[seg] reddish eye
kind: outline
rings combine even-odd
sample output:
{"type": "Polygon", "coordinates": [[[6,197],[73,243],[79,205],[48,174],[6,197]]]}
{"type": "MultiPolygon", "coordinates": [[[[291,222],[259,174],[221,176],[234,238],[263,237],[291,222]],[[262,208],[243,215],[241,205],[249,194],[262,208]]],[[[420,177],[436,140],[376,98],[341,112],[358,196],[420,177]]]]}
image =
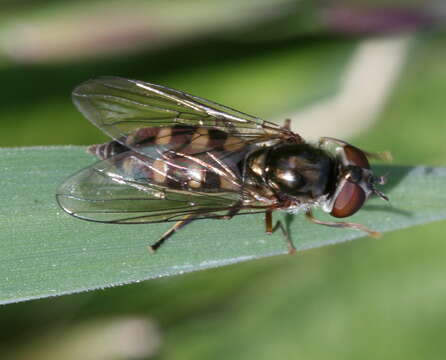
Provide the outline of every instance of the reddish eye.
{"type": "Polygon", "coordinates": [[[363,205],[366,199],[365,194],[361,187],[357,184],[346,181],[343,186],[335,201],[331,214],[333,216],[339,218],[347,217],[352,215],[360,209],[363,205]]]}
{"type": "Polygon", "coordinates": [[[359,149],[355,147],[350,145],[347,145],[343,147],[343,148],[346,158],[350,166],[351,165],[358,166],[362,168],[369,169],[370,169],[370,165],[368,160],[364,152],[359,149]]]}

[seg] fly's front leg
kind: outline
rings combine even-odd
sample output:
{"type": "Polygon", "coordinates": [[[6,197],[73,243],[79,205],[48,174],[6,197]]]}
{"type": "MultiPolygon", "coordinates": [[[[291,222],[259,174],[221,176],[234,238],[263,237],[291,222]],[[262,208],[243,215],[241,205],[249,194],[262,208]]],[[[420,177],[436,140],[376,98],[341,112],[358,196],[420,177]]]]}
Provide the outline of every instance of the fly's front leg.
{"type": "Polygon", "coordinates": [[[348,228],[358,230],[366,233],[370,236],[374,238],[378,238],[382,235],[381,234],[380,232],[374,231],[361,224],[356,223],[344,222],[328,222],[319,220],[314,217],[311,210],[310,210],[305,213],[307,219],[313,223],[326,226],[340,228],[348,228]]]}
{"type": "Polygon", "coordinates": [[[288,253],[291,254],[295,254],[297,250],[296,249],[290,237],[288,232],[284,226],[283,225],[281,221],[277,221],[274,227],[272,225],[272,210],[266,210],[265,215],[265,225],[266,229],[265,229],[267,234],[271,234],[278,228],[280,228],[287,243],[288,249],[288,253]]]}

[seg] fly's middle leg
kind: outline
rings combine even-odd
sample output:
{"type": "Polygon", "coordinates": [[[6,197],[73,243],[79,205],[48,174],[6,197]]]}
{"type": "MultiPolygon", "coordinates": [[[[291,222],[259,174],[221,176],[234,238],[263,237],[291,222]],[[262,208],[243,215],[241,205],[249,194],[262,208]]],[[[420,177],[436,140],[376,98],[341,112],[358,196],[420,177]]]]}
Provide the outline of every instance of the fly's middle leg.
{"type": "Polygon", "coordinates": [[[267,234],[271,234],[275,232],[278,228],[280,228],[285,239],[287,244],[289,254],[295,254],[297,250],[296,249],[290,237],[289,233],[285,227],[280,220],[276,222],[276,223],[273,228],[272,221],[272,210],[266,210],[265,215],[265,225],[266,229],[265,229],[267,234]]]}

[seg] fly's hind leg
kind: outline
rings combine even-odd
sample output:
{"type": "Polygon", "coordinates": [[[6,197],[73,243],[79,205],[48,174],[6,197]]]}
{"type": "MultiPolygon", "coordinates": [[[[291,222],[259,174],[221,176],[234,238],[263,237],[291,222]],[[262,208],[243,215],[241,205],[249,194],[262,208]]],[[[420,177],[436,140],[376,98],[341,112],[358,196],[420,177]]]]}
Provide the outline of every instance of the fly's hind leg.
{"type": "Polygon", "coordinates": [[[242,206],[242,202],[240,201],[236,203],[235,203],[233,207],[232,207],[228,210],[227,214],[216,217],[218,219],[230,220],[231,219],[241,210],[242,206]]]}
{"type": "MultiPolygon", "coordinates": [[[[199,214],[191,214],[184,219],[179,221],[171,228],[162,235],[161,238],[151,245],[148,248],[150,252],[155,253],[157,249],[177,231],[190,223],[199,215],[203,216],[207,213],[201,213],[199,214]]],[[[223,219],[227,220],[233,217],[240,211],[241,207],[241,201],[240,203],[236,203],[233,207],[228,210],[227,214],[223,215],[213,216],[210,213],[209,216],[210,218],[219,219],[223,219]]]]}
{"type": "Polygon", "coordinates": [[[313,223],[317,224],[331,227],[344,228],[348,228],[358,230],[366,233],[370,236],[374,238],[378,238],[382,235],[381,234],[380,232],[374,231],[361,224],[356,223],[344,222],[328,222],[319,220],[314,217],[312,211],[310,210],[305,213],[307,219],[313,223]]]}
{"type": "Polygon", "coordinates": [[[297,250],[296,249],[289,235],[289,233],[280,220],[276,222],[275,226],[273,228],[272,221],[272,210],[266,210],[265,215],[265,220],[266,232],[267,234],[271,234],[277,230],[277,228],[280,228],[285,239],[287,243],[288,249],[288,253],[291,254],[295,254],[297,250]]]}
{"type": "Polygon", "coordinates": [[[149,251],[153,253],[155,253],[158,248],[176,232],[194,220],[194,218],[191,214],[189,217],[183,220],[179,221],[172,227],[162,235],[160,239],[158,240],[153,244],[149,246],[148,247],[149,251]]]}

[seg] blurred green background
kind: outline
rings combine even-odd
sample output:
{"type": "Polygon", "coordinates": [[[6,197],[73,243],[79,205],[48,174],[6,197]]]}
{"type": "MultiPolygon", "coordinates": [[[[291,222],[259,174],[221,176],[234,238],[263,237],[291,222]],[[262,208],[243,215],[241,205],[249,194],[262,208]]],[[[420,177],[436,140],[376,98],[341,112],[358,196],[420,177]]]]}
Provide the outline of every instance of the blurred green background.
{"type": "MultiPolygon", "coordinates": [[[[98,143],[107,139],[74,109],[69,96],[73,87],[86,79],[102,75],[114,75],[155,82],[195,94],[261,117],[279,121],[292,116],[294,129],[308,137],[336,135],[367,149],[392,151],[396,164],[445,166],[446,160],[446,32],[442,23],[446,10],[441,1],[320,2],[279,0],[225,1],[56,1],[45,0],[23,1],[4,0],[0,2],[0,145],[4,147],[98,143]]],[[[366,239],[289,256],[264,259],[238,265],[93,292],[3,306],[0,310],[0,359],[224,359],[233,358],[256,359],[284,358],[337,359],[439,359],[445,357],[446,304],[444,223],[443,222],[388,234],[379,240],[366,239]]]]}

